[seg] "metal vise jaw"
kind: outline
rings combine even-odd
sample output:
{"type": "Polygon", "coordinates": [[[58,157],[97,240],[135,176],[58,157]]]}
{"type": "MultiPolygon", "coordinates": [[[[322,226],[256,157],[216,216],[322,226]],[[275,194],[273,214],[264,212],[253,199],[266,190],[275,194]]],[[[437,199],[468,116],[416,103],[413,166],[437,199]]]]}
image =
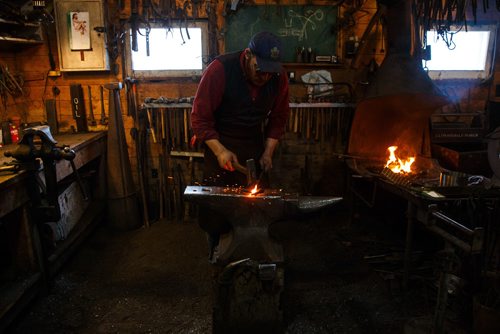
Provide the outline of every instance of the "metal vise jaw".
{"type": "Polygon", "coordinates": [[[214,253],[212,263],[224,266],[232,261],[248,258],[258,261],[265,262],[282,263],[284,259],[282,246],[269,236],[268,229],[270,224],[279,220],[300,212],[313,212],[333,205],[341,201],[341,197],[298,196],[297,194],[288,194],[278,190],[268,189],[256,194],[252,194],[246,190],[241,188],[208,187],[204,186],[187,186],[183,195],[185,199],[196,204],[208,207],[224,215],[232,226],[232,231],[228,234],[222,235],[218,248],[214,253]]]}
{"type": "Polygon", "coordinates": [[[28,188],[28,193],[32,202],[32,207],[35,212],[34,215],[41,221],[47,222],[60,220],[61,214],[58,201],[58,195],[56,165],[56,161],[64,159],[70,161],[74,170],[76,171],[73,160],[75,156],[75,152],[67,146],[57,147],[57,142],[51,135],[49,126],[45,125],[25,128],[22,138],[14,151],[8,151],[3,154],[7,157],[11,157],[15,159],[13,163],[19,165],[21,169],[30,172],[31,181],[27,182],[28,188]],[[43,195],[39,188],[38,172],[41,166],[39,159],[43,161],[43,169],[45,181],[45,190],[43,195]],[[35,141],[38,137],[39,142],[35,141]]]}

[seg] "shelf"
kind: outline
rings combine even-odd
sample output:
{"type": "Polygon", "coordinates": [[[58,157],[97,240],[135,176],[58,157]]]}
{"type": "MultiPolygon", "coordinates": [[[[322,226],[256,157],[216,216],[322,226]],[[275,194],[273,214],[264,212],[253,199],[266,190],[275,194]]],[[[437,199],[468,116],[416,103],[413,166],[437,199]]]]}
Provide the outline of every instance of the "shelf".
{"type": "Polygon", "coordinates": [[[351,103],[329,102],[314,102],[312,103],[289,103],[291,109],[292,108],[304,108],[308,109],[321,108],[354,108],[355,104],[351,103]]]}
{"type": "Polygon", "coordinates": [[[36,45],[43,44],[43,42],[42,40],[32,39],[21,38],[13,37],[8,37],[0,36],[0,42],[3,44],[9,44],[9,43],[13,45],[15,44],[19,44],[36,45]]]}
{"type": "Polygon", "coordinates": [[[21,26],[19,27],[31,27],[38,28],[39,26],[39,24],[38,23],[20,22],[15,21],[7,20],[0,18],[0,25],[21,26]]]}
{"type": "Polygon", "coordinates": [[[326,68],[324,67],[331,68],[345,68],[344,64],[338,63],[322,63],[319,62],[315,63],[283,63],[284,68],[291,67],[317,67],[326,68]]]}
{"type": "Polygon", "coordinates": [[[43,44],[43,40],[41,36],[41,27],[39,23],[23,22],[19,22],[2,19],[0,17],[0,44],[3,51],[16,51],[23,46],[33,46],[43,44]]]}

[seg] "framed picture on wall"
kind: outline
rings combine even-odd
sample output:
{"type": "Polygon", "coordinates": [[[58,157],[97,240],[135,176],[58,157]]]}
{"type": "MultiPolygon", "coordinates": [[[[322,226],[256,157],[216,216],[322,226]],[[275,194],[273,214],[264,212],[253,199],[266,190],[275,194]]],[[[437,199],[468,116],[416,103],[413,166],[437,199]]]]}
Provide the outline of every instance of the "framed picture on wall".
{"type": "Polygon", "coordinates": [[[104,31],[107,24],[104,19],[103,0],[54,0],[54,7],[60,71],[109,71],[109,59],[106,46],[106,34],[104,31]]]}
{"type": "Polygon", "coordinates": [[[91,41],[89,27],[89,12],[78,12],[70,11],[68,14],[68,18],[69,42],[71,51],[90,50],[91,48],[91,41]]]}

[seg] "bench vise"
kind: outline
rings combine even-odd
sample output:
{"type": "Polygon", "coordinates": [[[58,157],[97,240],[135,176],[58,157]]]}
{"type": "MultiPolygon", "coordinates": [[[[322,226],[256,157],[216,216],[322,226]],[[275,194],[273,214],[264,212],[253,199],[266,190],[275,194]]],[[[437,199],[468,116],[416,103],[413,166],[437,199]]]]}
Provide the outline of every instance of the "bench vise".
{"type": "MultiPolygon", "coordinates": [[[[10,167],[15,171],[24,171],[28,172],[28,194],[32,202],[33,213],[40,222],[53,222],[57,221],[61,218],[61,214],[58,201],[56,162],[63,159],[71,162],[71,165],[75,173],[77,172],[73,160],[75,157],[75,152],[68,146],[56,146],[57,142],[51,135],[49,126],[45,125],[41,125],[24,129],[22,137],[14,151],[8,151],[3,154],[7,157],[11,157],[15,159],[2,169],[5,170],[10,167]],[[45,184],[40,178],[39,172],[43,166],[45,184]]],[[[78,182],[80,181],[78,174],[77,175],[78,182]]],[[[81,190],[83,188],[80,182],[81,190]]]]}

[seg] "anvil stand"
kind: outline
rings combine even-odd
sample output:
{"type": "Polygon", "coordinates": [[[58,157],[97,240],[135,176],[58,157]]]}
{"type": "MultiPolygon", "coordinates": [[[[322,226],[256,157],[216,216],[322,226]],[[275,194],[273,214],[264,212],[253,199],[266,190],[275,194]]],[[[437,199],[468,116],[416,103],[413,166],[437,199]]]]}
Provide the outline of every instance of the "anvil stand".
{"type": "Polygon", "coordinates": [[[221,235],[219,243],[210,261],[219,269],[216,278],[216,295],[213,316],[213,333],[282,333],[282,314],[280,302],[284,285],[283,246],[269,236],[268,228],[272,223],[297,214],[317,211],[333,205],[343,199],[339,197],[323,197],[301,196],[294,194],[287,194],[281,191],[268,189],[253,195],[245,189],[201,186],[187,186],[183,197],[188,201],[213,209],[226,217],[232,228],[229,233],[221,235]]]}
{"type": "MultiPolygon", "coordinates": [[[[49,126],[43,125],[24,129],[22,138],[14,151],[8,151],[3,154],[7,157],[13,157],[15,160],[6,165],[1,167],[0,170],[5,171],[19,172],[23,171],[27,172],[27,190],[31,203],[31,208],[30,213],[35,223],[32,227],[35,231],[32,235],[39,236],[38,232],[43,223],[50,222],[56,222],[61,219],[61,214],[58,199],[58,195],[56,165],[56,161],[63,160],[69,160],[85,200],[89,199],[88,198],[73,160],[77,154],[68,146],[56,146],[57,142],[51,135],[49,126]],[[39,175],[41,169],[40,158],[43,163],[43,170],[45,182],[43,183],[39,175]],[[39,141],[35,140],[37,137],[39,141]]],[[[46,262],[46,258],[38,258],[44,283],[45,286],[47,282],[46,262]]],[[[41,251],[36,254],[44,254],[44,247],[38,237],[34,242],[34,246],[41,251]]]]}

